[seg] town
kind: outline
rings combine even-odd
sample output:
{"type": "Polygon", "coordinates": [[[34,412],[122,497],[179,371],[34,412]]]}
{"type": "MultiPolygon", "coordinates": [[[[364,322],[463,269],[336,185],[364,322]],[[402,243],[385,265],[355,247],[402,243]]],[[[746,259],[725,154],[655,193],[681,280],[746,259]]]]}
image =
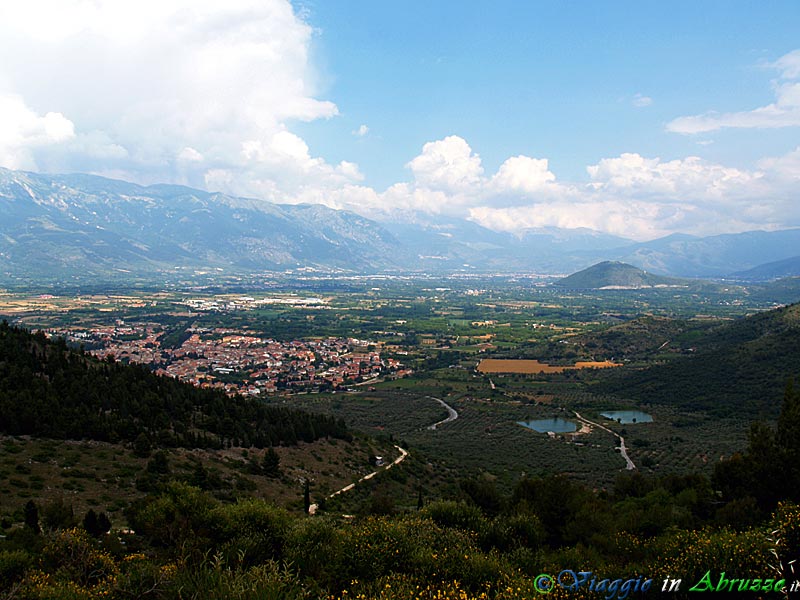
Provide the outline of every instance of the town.
{"type": "Polygon", "coordinates": [[[116,324],[81,330],[56,328],[45,331],[49,337],[63,337],[68,343],[80,345],[96,358],[146,365],[159,374],[172,377],[201,387],[220,388],[231,394],[259,395],[284,391],[336,391],[407,376],[412,373],[396,359],[382,356],[383,343],[351,338],[332,338],[284,342],[229,328],[189,328],[172,344],[164,343],[165,334],[158,323],[116,321],[116,324]]]}

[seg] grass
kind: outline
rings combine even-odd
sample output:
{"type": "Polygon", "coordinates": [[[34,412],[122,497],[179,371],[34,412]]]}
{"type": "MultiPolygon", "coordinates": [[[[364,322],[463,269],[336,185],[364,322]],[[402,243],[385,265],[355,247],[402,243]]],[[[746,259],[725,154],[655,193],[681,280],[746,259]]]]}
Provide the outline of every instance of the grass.
{"type": "MultiPolygon", "coordinates": [[[[115,527],[126,526],[121,509],[147,493],[147,469],[150,458],[136,457],[130,448],[101,442],[36,439],[25,437],[0,437],[0,518],[8,516],[12,522],[21,520],[23,506],[29,499],[41,506],[60,498],[69,505],[76,518],[81,518],[89,508],[108,513],[115,527]]],[[[311,444],[275,448],[280,457],[281,476],[273,478],[252,472],[251,461],[258,462],[265,451],[254,449],[232,448],[219,451],[171,449],[165,451],[171,477],[190,481],[199,463],[204,466],[212,485],[214,494],[222,498],[257,496],[294,511],[303,511],[302,480],[312,480],[312,496],[316,498],[336,490],[374,470],[371,457],[384,455],[393,459],[397,453],[386,440],[373,440],[358,435],[352,443],[339,440],[319,440],[311,444]]]]}
{"type": "Polygon", "coordinates": [[[460,477],[492,476],[503,487],[510,487],[520,476],[562,473],[595,487],[609,487],[626,464],[614,448],[618,443],[613,435],[598,429],[573,441],[570,435],[551,437],[517,426],[516,421],[563,416],[569,418],[574,410],[626,437],[630,457],[641,470],[658,474],[678,472],[711,472],[716,461],[746,447],[747,422],[739,419],[715,419],[703,414],[684,414],[664,406],[636,407],[618,398],[595,396],[584,391],[583,382],[572,373],[527,376],[518,374],[482,376],[470,369],[446,368],[408,379],[381,384],[371,393],[305,396],[296,400],[302,408],[334,414],[343,418],[352,426],[371,435],[390,436],[407,444],[410,449],[421,453],[445,472],[460,477]],[[604,409],[640,408],[654,416],[654,423],[621,425],[599,416],[604,409]],[[426,426],[445,418],[446,411],[427,396],[445,399],[459,414],[459,418],[431,432],[426,426]]]}

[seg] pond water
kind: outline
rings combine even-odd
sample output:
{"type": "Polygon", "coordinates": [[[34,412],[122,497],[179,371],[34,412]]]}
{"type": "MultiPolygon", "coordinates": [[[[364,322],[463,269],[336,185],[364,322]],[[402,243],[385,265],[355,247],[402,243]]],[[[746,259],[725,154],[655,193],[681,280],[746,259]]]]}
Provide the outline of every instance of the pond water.
{"type": "Polygon", "coordinates": [[[541,433],[553,432],[556,433],[567,433],[577,431],[577,426],[575,422],[559,417],[556,418],[544,419],[525,421],[518,421],[517,423],[523,426],[541,433]]]}
{"type": "Polygon", "coordinates": [[[601,413],[602,416],[612,420],[620,422],[621,424],[642,423],[653,422],[652,416],[644,412],[636,410],[623,410],[619,411],[609,411],[601,413]]]}

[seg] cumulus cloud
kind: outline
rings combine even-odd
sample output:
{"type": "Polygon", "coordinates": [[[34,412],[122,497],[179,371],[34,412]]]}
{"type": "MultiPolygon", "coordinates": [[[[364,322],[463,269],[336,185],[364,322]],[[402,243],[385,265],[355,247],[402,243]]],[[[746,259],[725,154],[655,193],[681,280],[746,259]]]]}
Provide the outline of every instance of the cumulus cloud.
{"type": "Polygon", "coordinates": [[[467,142],[461,137],[453,135],[440,140],[427,143],[423,146],[422,153],[409,162],[406,166],[413,172],[415,180],[420,186],[431,189],[449,191],[468,191],[470,187],[480,184],[482,178],[483,170],[480,157],[474,153],[467,142]]]}
{"type": "Polygon", "coordinates": [[[754,193],[763,174],[756,172],[749,172],[708,162],[698,157],[692,157],[664,162],[659,158],[647,158],[635,153],[625,153],[615,158],[602,159],[598,164],[586,167],[591,180],[590,187],[599,193],[621,194],[644,199],[657,199],[663,202],[678,202],[690,199],[695,202],[731,202],[754,193]]]}
{"type": "Polygon", "coordinates": [[[797,49],[783,56],[773,63],[771,66],[780,71],[781,75],[784,79],[800,79],[800,49],[797,49]]]}
{"type": "Polygon", "coordinates": [[[783,180],[792,181],[800,181],[800,146],[794,150],[781,157],[771,157],[762,159],[758,164],[760,168],[767,172],[768,176],[783,180]]]}
{"type": "Polygon", "coordinates": [[[658,237],[672,231],[671,225],[678,224],[685,219],[687,211],[694,214],[695,210],[692,206],[666,208],[652,203],[593,197],[586,197],[572,202],[560,201],[535,205],[503,208],[479,207],[472,209],[470,215],[472,219],[492,229],[516,232],[529,228],[554,227],[571,229],[578,228],[585,228],[602,231],[623,237],[643,240],[658,237]]]}
{"type": "Polygon", "coordinates": [[[34,152],[39,148],[61,144],[75,135],[74,124],[59,112],[48,112],[43,115],[38,114],[26,105],[20,96],[9,94],[0,94],[0,164],[9,168],[20,169],[35,168],[34,152]]]}
{"type": "Polygon", "coordinates": [[[590,228],[636,239],[650,239],[678,231],[700,235],[800,225],[800,210],[795,201],[796,184],[800,176],[800,148],[784,156],[765,159],[749,170],[722,165],[694,156],[670,160],[630,153],[603,159],[587,167],[588,183],[560,182],[550,169],[548,160],[521,155],[507,159],[494,174],[485,175],[478,156],[463,138],[451,136],[425,144],[420,155],[407,164],[414,176],[413,181],[394,185],[383,193],[361,194],[361,209],[377,217],[388,212],[395,215],[404,211],[421,211],[429,214],[465,216],[491,229],[515,232],[534,227],[590,228]]]}
{"type": "Polygon", "coordinates": [[[365,137],[369,132],[369,128],[367,125],[363,124],[358,127],[359,128],[353,131],[352,134],[358,137],[365,137]]]}
{"type": "Polygon", "coordinates": [[[134,4],[109,0],[33,0],[0,4],[0,92],[5,110],[0,110],[0,165],[50,171],[82,171],[107,173],[142,182],[171,181],[201,186],[216,185],[231,193],[271,189],[271,193],[289,198],[311,177],[323,187],[361,178],[351,164],[331,165],[313,156],[305,142],[290,130],[292,122],[331,118],[339,112],[334,103],[316,97],[315,73],[308,56],[313,29],[296,14],[289,0],[143,0],[134,4]]]}
{"type": "Polygon", "coordinates": [[[772,83],[776,102],[749,110],[725,113],[711,112],[699,115],[679,117],[667,124],[667,131],[685,134],[695,134],[718,130],[724,128],[776,128],[800,126],[800,64],[800,50],[794,50],[768,66],[779,72],[779,78],[772,83]]]}
{"type": "Polygon", "coordinates": [[[414,179],[421,188],[454,192],[467,192],[472,187],[480,184],[483,174],[480,156],[474,153],[466,141],[454,134],[441,140],[429,142],[422,147],[422,153],[406,165],[414,174],[414,179]]]}
{"type": "Polygon", "coordinates": [[[569,195],[569,190],[560,185],[548,166],[548,160],[520,155],[507,159],[492,176],[485,175],[480,157],[461,136],[453,135],[424,144],[419,155],[407,163],[406,167],[411,171],[413,181],[394,184],[382,193],[376,193],[367,198],[361,195],[358,204],[351,204],[355,209],[376,216],[402,216],[412,211],[455,216],[467,216],[472,208],[480,206],[513,206],[529,203],[533,197],[547,199],[569,195]]]}
{"type": "Polygon", "coordinates": [[[641,108],[649,106],[653,104],[653,99],[647,96],[640,93],[636,93],[631,102],[634,107],[641,108]]]}
{"type": "Polygon", "coordinates": [[[502,165],[492,179],[495,188],[501,191],[511,191],[532,194],[542,191],[555,181],[555,175],[548,169],[548,159],[537,159],[520,155],[507,159],[502,165]]]}
{"type": "Polygon", "coordinates": [[[419,212],[431,215],[466,217],[492,229],[515,232],[537,227],[588,228],[636,239],[650,239],[678,231],[700,235],[800,225],[800,206],[796,207],[795,192],[800,173],[800,148],[785,156],[763,159],[751,170],[726,166],[694,156],[670,160],[630,153],[603,159],[587,167],[588,182],[561,182],[550,169],[548,159],[520,155],[508,158],[493,174],[485,174],[479,156],[462,137],[452,135],[425,144],[420,153],[407,164],[412,176],[411,181],[396,183],[382,193],[363,186],[349,186],[326,195],[322,201],[338,208],[348,208],[379,219],[406,218],[419,212]]]}

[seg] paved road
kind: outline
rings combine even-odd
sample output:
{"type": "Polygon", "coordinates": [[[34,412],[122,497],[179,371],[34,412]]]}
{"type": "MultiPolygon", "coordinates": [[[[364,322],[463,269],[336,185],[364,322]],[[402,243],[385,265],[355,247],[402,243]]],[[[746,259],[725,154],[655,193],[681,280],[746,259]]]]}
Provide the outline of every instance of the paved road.
{"type": "MultiPolygon", "coordinates": [[[[391,463],[382,468],[368,474],[359,479],[357,482],[352,483],[329,495],[328,498],[332,498],[342,493],[344,493],[354,488],[357,484],[370,479],[377,475],[379,472],[389,470],[394,466],[400,464],[409,454],[409,452],[399,446],[394,446],[401,454],[391,463]]],[[[309,506],[309,514],[314,515],[318,509],[318,504],[314,503],[309,506]]]]}
{"type": "Polygon", "coordinates": [[[606,431],[619,438],[620,444],[619,448],[621,456],[623,457],[626,462],[626,470],[634,470],[637,468],[627,453],[627,449],[625,445],[625,441],[623,437],[610,429],[598,423],[593,422],[581,416],[577,411],[573,411],[575,415],[581,422],[595,426],[606,431]]]}
{"type": "Polygon", "coordinates": [[[448,417],[445,419],[431,425],[426,428],[432,430],[436,430],[438,426],[449,422],[453,421],[458,418],[458,413],[450,406],[442,400],[431,396],[427,396],[427,398],[434,400],[441,404],[448,412],[448,417]]]}

